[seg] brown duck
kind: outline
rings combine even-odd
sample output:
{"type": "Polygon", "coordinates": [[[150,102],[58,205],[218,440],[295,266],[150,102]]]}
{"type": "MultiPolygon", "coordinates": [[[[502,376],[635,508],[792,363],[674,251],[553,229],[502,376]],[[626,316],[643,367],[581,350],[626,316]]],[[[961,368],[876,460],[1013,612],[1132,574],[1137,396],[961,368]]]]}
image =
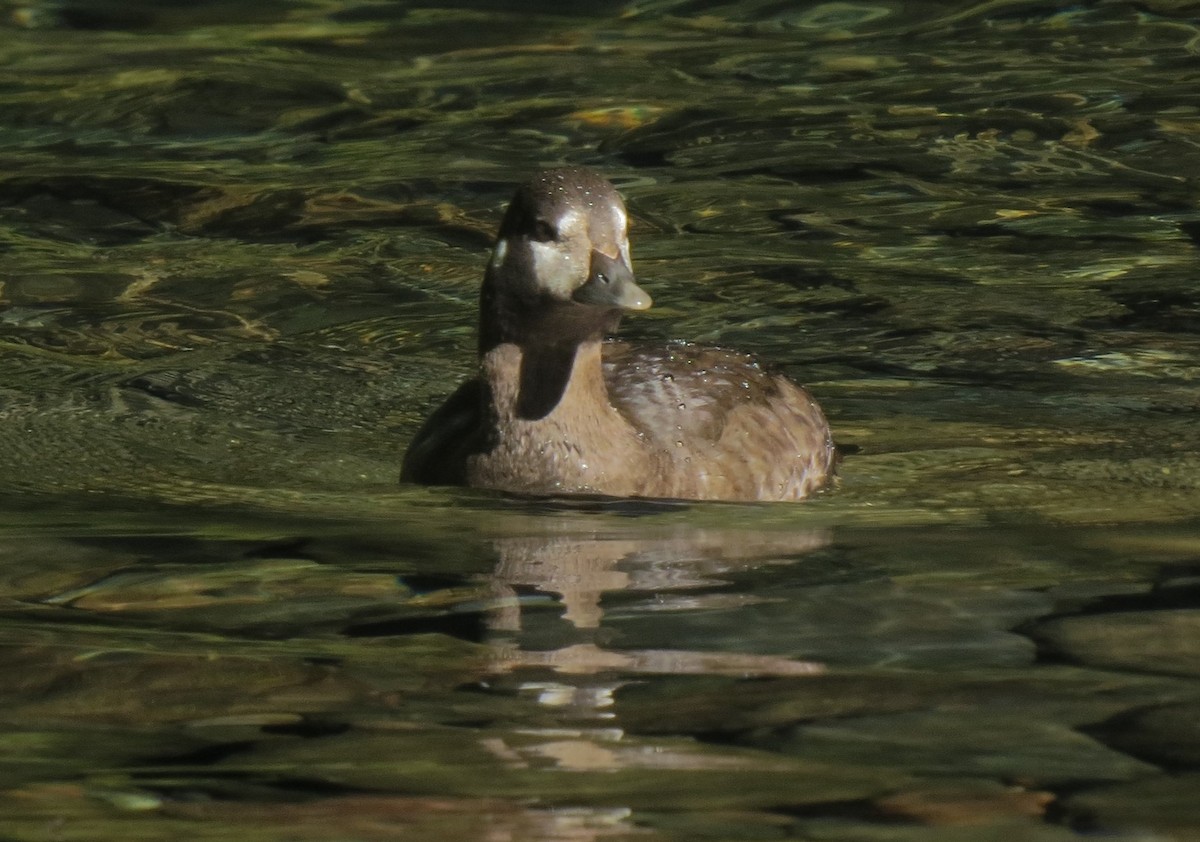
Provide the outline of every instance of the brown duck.
{"type": "Polygon", "coordinates": [[[798,500],[828,485],[836,454],[824,414],[806,391],[783,377],[763,371],[751,357],[737,352],[685,344],[646,347],[608,340],[624,311],[646,310],[652,303],[632,274],[624,204],[613,186],[596,173],[579,167],[544,171],[519,188],[504,217],[482,287],[479,341],[479,376],[464,383],[419,429],[404,459],[402,480],[424,484],[461,485],[535,495],[592,494],[627,497],[727,500],[798,500]]]}

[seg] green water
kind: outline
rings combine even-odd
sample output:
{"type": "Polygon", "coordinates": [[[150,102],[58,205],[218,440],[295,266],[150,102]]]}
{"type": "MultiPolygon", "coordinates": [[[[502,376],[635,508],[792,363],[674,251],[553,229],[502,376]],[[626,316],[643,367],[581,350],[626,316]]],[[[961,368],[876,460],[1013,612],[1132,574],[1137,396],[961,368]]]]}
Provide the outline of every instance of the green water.
{"type": "Polygon", "coordinates": [[[19,840],[942,840],[1193,839],[1200,835],[1200,7],[1196,2],[743,3],[417,4],[312,0],[266,4],[63,2],[0,3],[0,838],[19,840]],[[593,165],[617,182],[631,208],[635,269],[657,306],[622,325],[631,338],[695,340],[749,350],[809,386],[827,411],[844,458],[838,490],[797,506],[519,500],[484,493],[398,486],[400,455],[420,420],[472,367],[476,292],[493,230],[514,183],[542,165],[593,165]]]}

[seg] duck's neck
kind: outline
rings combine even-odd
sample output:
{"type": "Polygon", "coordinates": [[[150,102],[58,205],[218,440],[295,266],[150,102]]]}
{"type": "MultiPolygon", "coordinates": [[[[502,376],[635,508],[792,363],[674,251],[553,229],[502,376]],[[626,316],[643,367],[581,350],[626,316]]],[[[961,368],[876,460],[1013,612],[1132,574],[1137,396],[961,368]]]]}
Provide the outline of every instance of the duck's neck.
{"type": "Polygon", "coordinates": [[[481,357],[500,343],[513,343],[526,350],[550,347],[577,346],[593,340],[600,340],[617,329],[620,319],[620,310],[594,306],[533,295],[525,296],[499,293],[489,271],[482,288],[480,304],[479,351],[481,357]]]}
{"type": "Polygon", "coordinates": [[[481,374],[487,383],[493,410],[500,419],[540,420],[561,408],[580,405],[584,412],[594,411],[597,406],[607,406],[608,396],[603,375],[601,347],[603,341],[598,337],[575,345],[542,346],[522,347],[514,343],[499,343],[481,356],[481,374]]]}
{"type": "Polygon", "coordinates": [[[492,284],[485,282],[481,300],[480,346],[481,373],[488,385],[496,411],[502,416],[526,420],[540,420],[552,412],[566,399],[607,402],[607,392],[603,379],[601,345],[605,335],[615,329],[619,320],[619,311],[599,308],[569,302],[515,299],[494,294],[492,284]]]}

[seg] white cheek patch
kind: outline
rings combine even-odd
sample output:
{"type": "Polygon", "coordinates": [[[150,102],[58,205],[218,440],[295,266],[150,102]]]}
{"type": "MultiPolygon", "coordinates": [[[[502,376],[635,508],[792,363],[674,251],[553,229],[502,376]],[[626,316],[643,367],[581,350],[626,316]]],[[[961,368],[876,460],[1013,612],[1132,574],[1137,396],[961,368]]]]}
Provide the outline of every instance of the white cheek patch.
{"type": "Polygon", "coordinates": [[[507,255],[508,245],[506,240],[500,238],[495,245],[492,258],[490,264],[493,269],[499,269],[503,264],[507,255]]]}
{"type": "Polygon", "coordinates": [[[530,242],[534,273],[539,286],[546,291],[566,297],[572,292],[575,285],[573,281],[576,271],[570,254],[564,252],[558,245],[552,243],[530,242]]]}

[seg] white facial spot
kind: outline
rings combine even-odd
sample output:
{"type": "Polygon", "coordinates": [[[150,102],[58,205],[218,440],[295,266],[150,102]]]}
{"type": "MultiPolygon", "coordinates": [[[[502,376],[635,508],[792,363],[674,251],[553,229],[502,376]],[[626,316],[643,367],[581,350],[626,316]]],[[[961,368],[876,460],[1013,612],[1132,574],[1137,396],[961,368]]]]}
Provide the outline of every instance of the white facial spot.
{"type": "Polygon", "coordinates": [[[629,243],[627,237],[622,236],[618,243],[618,247],[620,256],[627,267],[632,267],[631,257],[629,243]]]}
{"type": "Polygon", "coordinates": [[[538,284],[542,289],[566,298],[582,282],[587,271],[586,250],[582,250],[587,240],[587,215],[576,209],[568,208],[555,218],[557,237],[554,241],[530,241],[533,269],[538,284]]]}
{"type": "Polygon", "coordinates": [[[503,264],[507,255],[508,245],[506,240],[500,238],[495,245],[490,265],[494,269],[499,269],[503,264]]]}
{"type": "Polygon", "coordinates": [[[627,216],[623,208],[618,205],[612,206],[615,227],[618,237],[617,241],[619,253],[626,266],[631,266],[631,259],[628,239],[626,235],[628,222],[627,216]]]}
{"type": "Polygon", "coordinates": [[[615,229],[617,232],[624,233],[627,228],[627,216],[624,210],[619,205],[614,205],[612,206],[615,223],[615,229]]]}
{"type": "Polygon", "coordinates": [[[535,242],[530,243],[534,273],[538,284],[544,290],[564,296],[569,295],[575,285],[571,255],[557,243],[535,242]]]}
{"type": "Polygon", "coordinates": [[[560,233],[568,235],[579,227],[583,221],[581,214],[575,210],[571,209],[566,211],[559,217],[558,223],[558,229],[560,233]]]}

